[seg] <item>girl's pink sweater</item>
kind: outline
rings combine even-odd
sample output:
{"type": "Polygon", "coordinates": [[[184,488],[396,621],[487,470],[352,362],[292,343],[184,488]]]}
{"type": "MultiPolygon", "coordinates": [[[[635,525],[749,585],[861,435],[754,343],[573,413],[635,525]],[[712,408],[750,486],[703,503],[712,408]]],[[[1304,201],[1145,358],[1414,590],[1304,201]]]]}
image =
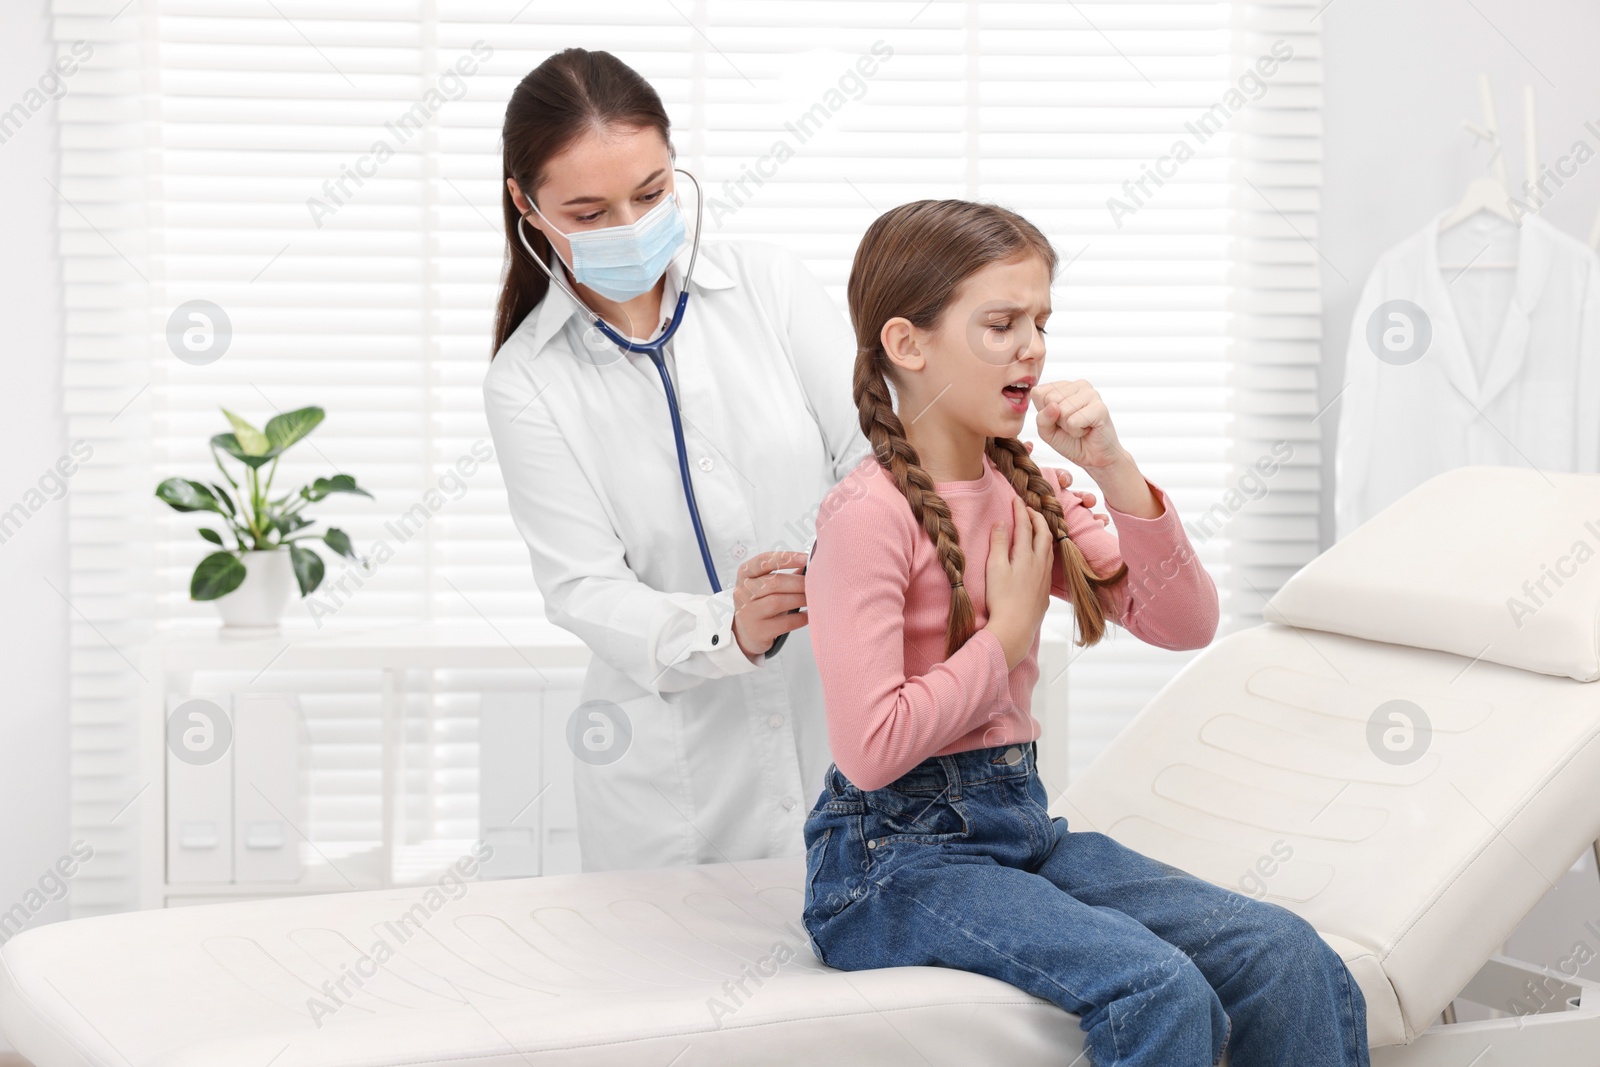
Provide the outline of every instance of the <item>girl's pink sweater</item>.
{"type": "MultiPolygon", "coordinates": [[[[1037,739],[1042,729],[1029,710],[1037,673],[1037,633],[1027,656],[1008,671],[1000,639],[986,629],[985,578],[992,526],[1003,524],[1010,544],[1014,490],[985,453],[985,475],[977,480],[935,483],[950,508],[965,558],[963,581],[974,607],[977,631],[947,659],[943,652],[951,602],[950,585],[930,538],[915,522],[909,503],[871,454],[825,496],[816,522],[817,538],[805,575],[808,625],[822,684],[831,751],[838,769],[863,791],[883,787],[931,756],[1037,739]]],[[[1119,584],[1097,590],[1106,615],[1149,644],[1172,650],[1196,649],[1212,641],[1220,617],[1216,586],[1196,557],[1167,493],[1146,480],[1164,510],[1156,519],[1131,516],[1107,506],[1118,533],[1107,532],[1072,490],[1058,490],[1070,535],[1096,574],[1107,575],[1125,560],[1130,572],[1119,584]]],[[[1071,601],[1059,556],[1050,581],[1052,595],[1071,601]]],[[[1053,486],[1058,484],[1055,468],[1040,468],[1053,486]]]]}

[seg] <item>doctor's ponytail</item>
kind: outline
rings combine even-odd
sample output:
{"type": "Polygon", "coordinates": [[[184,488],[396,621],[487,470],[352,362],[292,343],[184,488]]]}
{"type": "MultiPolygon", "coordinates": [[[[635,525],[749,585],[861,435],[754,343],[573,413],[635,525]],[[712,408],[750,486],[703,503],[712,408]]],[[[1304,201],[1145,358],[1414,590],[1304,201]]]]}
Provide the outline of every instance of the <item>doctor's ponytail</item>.
{"type": "MultiPolygon", "coordinates": [[[[656,129],[671,151],[670,122],[658,94],[644,78],[610,53],[573,47],[550,56],[521,80],[508,101],[502,133],[503,169],[501,188],[507,254],[495,319],[491,359],[548,291],[549,279],[531,259],[515,232],[522,219],[505,180],[514,178],[525,197],[532,199],[545,178],[544,167],[586,131],[614,126],[656,129]]],[[[549,241],[536,227],[523,228],[536,253],[549,260],[549,241]]]]}
{"type": "MultiPolygon", "coordinates": [[[[888,382],[891,364],[881,345],[881,328],[892,317],[904,317],[921,329],[934,329],[962,281],[987,265],[1036,254],[1054,275],[1058,258],[1046,237],[1022,216],[998,206],[959,200],[923,200],[899,206],[878,217],[868,228],[855,254],[847,289],[850,315],[858,344],[852,384],[862,430],[877,459],[907,499],[916,520],[935,545],[942,566],[951,583],[951,612],[946,638],[947,658],[975,632],[975,611],[962,579],[966,560],[949,509],[908,440],[892,402],[888,382]]],[[[1056,488],[1041,472],[1017,438],[988,438],[987,455],[1029,508],[1042,514],[1056,540],[1076,618],[1080,647],[1096,644],[1106,632],[1105,610],[1094,590],[1120,582],[1129,571],[1124,561],[1111,576],[1097,576],[1070,537],[1056,488]]]]}

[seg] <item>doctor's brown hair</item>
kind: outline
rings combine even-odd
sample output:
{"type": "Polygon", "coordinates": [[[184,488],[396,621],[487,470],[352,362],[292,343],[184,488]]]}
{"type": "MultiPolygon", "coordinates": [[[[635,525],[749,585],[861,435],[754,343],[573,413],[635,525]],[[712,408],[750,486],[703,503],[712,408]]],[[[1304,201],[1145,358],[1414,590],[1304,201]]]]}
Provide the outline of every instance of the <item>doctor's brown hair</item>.
{"type": "MultiPolygon", "coordinates": [[[[550,279],[531,259],[515,232],[522,219],[504,179],[514,179],[530,203],[545,178],[545,165],[586,131],[615,125],[656,128],[675,159],[670,140],[670,122],[658,94],[644,78],[610,53],[573,47],[550,56],[521,80],[508,101],[502,133],[503,171],[501,185],[507,256],[495,320],[491,360],[519,325],[547,294],[550,279]]],[[[529,244],[548,262],[550,242],[537,228],[525,226],[529,244]]]]}
{"type": "MultiPolygon", "coordinates": [[[[963,582],[965,558],[947,503],[937,494],[892,405],[887,379],[892,366],[881,344],[881,330],[889,319],[902,316],[921,329],[935,329],[961,282],[988,265],[1037,255],[1054,278],[1058,257],[1042,232],[1018,214],[997,206],[959,200],[921,200],[890,209],[870,224],[855,254],[847,288],[849,309],[858,344],[852,384],[862,430],[879,462],[905,496],[917,522],[933,542],[953,590],[945,656],[949,657],[975,633],[975,610],[963,582]]],[[[987,438],[986,453],[1029,508],[1042,514],[1056,540],[1075,612],[1080,646],[1096,645],[1106,630],[1105,615],[1094,588],[1118,583],[1129,571],[1125,562],[1108,577],[1096,576],[1069,535],[1056,487],[1044,477],[1021,441],[1015,438],[987,438]]]]}

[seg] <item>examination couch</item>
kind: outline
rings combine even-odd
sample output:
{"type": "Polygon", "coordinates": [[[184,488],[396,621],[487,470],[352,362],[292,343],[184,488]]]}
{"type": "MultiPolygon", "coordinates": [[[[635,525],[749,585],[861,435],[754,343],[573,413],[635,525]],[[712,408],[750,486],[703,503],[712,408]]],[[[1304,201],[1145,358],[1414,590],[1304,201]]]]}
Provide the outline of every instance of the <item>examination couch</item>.
{"type": "MultiPolygon", "coordinates": [[[[1507,938],[1600,833],[1600,476],[1469,466],[1431,479],[1301,569],[1261,608],[1265,622],[1224,635],[1191,660],[1051,806],[1075,830],[1097,830],[1206,879],[1278,903],[1306,917],[1346,962],[1364,994],[1376,1067],[1575,1067],[1600,1064],[1600,990],[1560,960],[1516,961],[1499,954],[1507,938]]],[[[401,889],[218,904],[79,919],[25,931],[0,949],[0,1031],[38,1067],[510,1067],[517,1065],[995,1064],[1064,1067],[1083,1051],[1078,1018],[1000,981],[944,967],[838,972],[816,962],[800,925],[805,858],[477,883],[408,933],[389,959],[361,965],[421,894],[401,889]]],[[[1600,951],[1597,925],[1571,934],[1600,951]]]]}

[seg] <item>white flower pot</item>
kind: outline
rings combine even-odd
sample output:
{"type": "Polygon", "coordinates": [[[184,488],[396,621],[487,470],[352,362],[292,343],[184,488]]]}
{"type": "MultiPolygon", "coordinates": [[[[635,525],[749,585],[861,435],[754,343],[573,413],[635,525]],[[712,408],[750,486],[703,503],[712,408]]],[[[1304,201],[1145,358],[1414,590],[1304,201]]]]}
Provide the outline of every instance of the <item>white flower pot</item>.
{"type": "Polygon", "coordinates": [[[248,575],[238,588],[215,601],[223,620],[223,632],[236,634],[277,630],[285,610],[294,580],[289,552],[285,549],[278,549],[244,552],[242,559],[248,575]]]}

